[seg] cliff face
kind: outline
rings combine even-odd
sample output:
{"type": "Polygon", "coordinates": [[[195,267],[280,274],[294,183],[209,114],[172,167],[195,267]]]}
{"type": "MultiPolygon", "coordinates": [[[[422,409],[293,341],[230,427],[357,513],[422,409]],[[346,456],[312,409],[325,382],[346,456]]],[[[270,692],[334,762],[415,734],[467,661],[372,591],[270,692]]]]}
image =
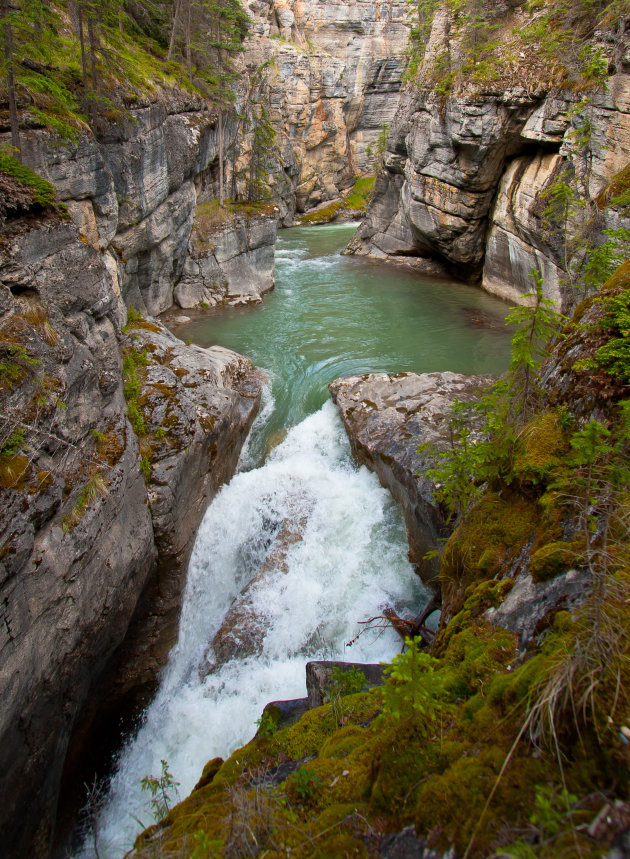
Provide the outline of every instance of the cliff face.
{"type": "MultiPolygon", "coordinates": [[[[155,315],[173,305],[175,287],[185,273],[189,278],[194,267],[195,247],[188,247],[198,207],[217,195],[218,151],[218,116],[201,100],[175,90],[147,100],[130,110],[126,119],[117,123],[102,123],[97,138],[83,134],[76,144],[63,144],[43,131],[24,134],[23,161],[56,186],[58,199],[66,203],[83,241],[100,251],[113,280],[113,288],[121,297],[124,304],[155,315]]],[[[269,217],[262,217],[256,246],[267,249],[265,288],[273,287],[273,247],[276,229],[269,217]]],[[[231,257],[235,268],[239,258],[251,268],[253,246],[237,242],[231,257]]],[[[225,146],[233,146],[238,126],[228,121],[224,122],[225,146]]],[[[241,284],[235,283],[232,292],[237,292],[241,284]]],[[[196,281],[204,290],[201,275],[196,281]]]]}
{"type": "Polygon", "coordinates": [[[363,0],[318,3],[307,0],[250,3],[249,9],[254,21],[254,32],[245,57],[252,79],[259,73],[261,99],[268,109],[270,121],[277,130],[281,172],[289,183],[283,196],[287,211],[285,216],[289,222],[295,209],[302,212],[324,201],[338,198],[341,190],[348,187],[357,171],[369,171],[373,161],[378,137],[393,118],[405,65],[409,26],[407,5],[397,2],[370,2],[363,0]]]}
{"type": "MultiPolygon", "coordinates": [[[[121,295],[129,286],[110,250],[100,250],[66,217],[55,214],[39,219],[10,221],[0,251],[0,600],[2,623],[0,690],[1,827],[3,848],[12,855],[46,855],[51,841],[60,780],[69,744],[86,731],[86,704],[97,705],[104,694],[115,712],[115,699],[152,681],[176,632],[179,597],[191,543],[202,514],[221,482],[232,476],[241,446],[257,409],[262,383],[249,361],[227,350],[187,348],[158,323],[136,318],[124,336],[119,323],[126,315],[121,295]],[[133,620],[132,635],[119,659],[116,681],[106,689],[98,684],[133,620]]],[[[100,243],[112,229],[105,202],[115,203],[100,169],[86,170],[70,204],[99,226],[100,243]],[[76,199],[91,190],[93,199],[76,199]]]]}
{"type": "MultiPolygon", "coordinates": [[[[586,204],[595,232],[621,225],[619,211],[595,207],[593,201],[627,165],[630,142],[630,80],[627,51],[615,54],[609,44],[599,45],[614,73],[596,87],[558,86],[544,69],[534,67],[532,47],[514,48],[515,58],[499,57],[504,64],[501,82],[485,71],[481,60],[459,87],[447,75],[440,84],[434,77],[446,57],[456,54],[464,32],[444,6],[436,12],[416,83],[408,85],[391,129],[381,171],[368,214],[348,252],[364,255],[405,258],[427,272],[448,272],[467,280],[478,281],[489,291],[518,303],[533,288],[532,269],[541,271],[547,296],[567,306],[573,299],[565,286],[575,250],[566,248],[588,216],[576,206],[550,213],[558,199],[556,191],[560,183],[574,182],[586,204]]],[[[497,42],[514,38],[514,32],[533,24],[530,16],[505,4],[503,21],[494,25],[497,42]]]]}

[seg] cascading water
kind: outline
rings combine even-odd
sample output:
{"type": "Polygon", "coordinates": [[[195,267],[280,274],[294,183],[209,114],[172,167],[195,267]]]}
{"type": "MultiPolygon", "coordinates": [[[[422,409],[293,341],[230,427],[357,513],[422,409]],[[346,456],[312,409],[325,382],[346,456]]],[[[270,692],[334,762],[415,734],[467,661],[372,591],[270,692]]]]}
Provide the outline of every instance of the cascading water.
{"type": "Polygon", "coordinates": [[[348,650],[343,647],[360,630],[357,622],[377,613],[382,606],[421,605],[425,595],[406,558],[405,537],[398,510],[372,473],[353,465],[344,431],[333,404],[328,403],[293,429],[260,468],[238,474],[218,495],[203,519],[190,564],[177,645],[172,652],[157,695],[136,738],[123,751],[100,824],[101,855],[116,856],[129,849],[139,828],[136,818],[148,825],[152,822],[147,795],[141,792],[140,782],[147,773],[159,774],[163,758],[179,783],[182,797],[192,789],[206,761],[216,755],[224,756],[251,738],[266,701],[305,695],[304,664],[310,658],[332,658],[371,662],[390,659],[400,647],[394,633],[366,633],[348,650]],[[301,522],[301,538],[289,545],[278,568],[273,568],[248,592],[247,610],[261,623],[253,623],[255,653],[243,659],[232,659],[204,677],[208,648],[235,596],[257,574],[286,518],[301,522]]]}
{"type": "MultiPolygon", "coordinates": [[[[243,352],[269,373],[271,384],[240,460],[240,471],[212,502],[200,527],[189,568],[178,639],[163,673],[158,691],[136,736],[123,747],[98,824],[98,856],[114,859],[130,848],[140,827],[153,823],[149,795],[140,788],[144,776],[159,775],[165,759],[183,797],[190,792],[208,759],[226,755],[252,737],[264,705],[271,700],[305,695],[305,661],[316,658],[374,662],[392,659],[400,644],[392,631],[363,634],[349,651],[344,645],[360,630],[358,622],[377,614],[386,605],[419,609],[428,596],[407,562],[407,546],[401,513],[373,474],[353,464],[344,430],[325,389],[329,381],[344,373],[390,370],[497,372],[507,365],[508,339],[501,326],[506,306],[470,287],[419,280],[406,272],[339,257],[338,250],[349,240],[351,226],[287,231],[279,241],[276,291],[256,310],[235,310],[194,323],[178,332],[205,346],[217,342],[243,352]],[[277,444],[265,458],[271,439],[277,444]]],[[[81,856],[95,855],[87,838],[81,856]]]]}

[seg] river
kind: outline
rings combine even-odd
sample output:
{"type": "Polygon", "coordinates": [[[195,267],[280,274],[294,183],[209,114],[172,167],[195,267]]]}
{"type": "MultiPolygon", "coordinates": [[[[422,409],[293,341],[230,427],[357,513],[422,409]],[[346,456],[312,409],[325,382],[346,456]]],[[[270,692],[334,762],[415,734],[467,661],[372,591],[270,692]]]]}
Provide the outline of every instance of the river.
{"type": "MultiPolygon", "coordinates": [[[[374,662],[391,660],[400,647],[393,632],[364,634],[349,648],[361,622],[386,605],[418,611],[428,596],[409,565],[402,514],[372,473],[353,464],[342,424],[327,394],[327,383],[340,375],[376,371],[421,371],[500,372],[507,367],[510,340],[503,324],[507,305],[472,287],[426,280],[401,268],[338,255],[355,230],[352,225],[293,228],[281,232],[277,243],[276,288],[259,307],[209,313],[178,329],[178,335],[205,346],[217,343],[242,352],[267,371],[270,381],[262,408],[241,457],[239,472],[211,504],[199,529],[188,572],[178,640],[169,657],[157,693],[136,735],[123,747],[98,824],[99,857],[119,857],[131,846],[140,826],[153,823],[149,794],[140,788],[143,777],[160,773],[162,759],[167,761],[182,798],[191,791],[206,761],[219,754],[224,757],[251,738],[266,701],[304,696],[304,662],[315,657],[374,662]],[[208,675],[202,670],[213,657],[207,649],[235,598],[259,570],[286,522],[300,522],[300,538],[289,543],[282,559],[248,593],[249,608],[265,631],[257,635],[257,652],[227,662],[208,675]]],[[[88,838],[81,856],[94,855],[88,838]]]]}

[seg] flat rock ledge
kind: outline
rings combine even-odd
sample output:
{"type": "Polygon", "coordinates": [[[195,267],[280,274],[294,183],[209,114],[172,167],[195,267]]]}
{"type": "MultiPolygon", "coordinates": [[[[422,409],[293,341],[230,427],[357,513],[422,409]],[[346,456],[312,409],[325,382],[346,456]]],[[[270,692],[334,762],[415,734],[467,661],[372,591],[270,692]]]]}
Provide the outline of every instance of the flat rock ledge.
{"type": "Polygon", "coordinates": [[[305,671],[307,696],[303,698],[275,701],[268,703],[264,709],[261,724],[265,722],[265,714],[271,719],[277,728],[294,724],[307,712],[329,702],[334,691],[334,687],[339,674],[360,671],[365,679],[361,692],[384,684],[386,666],[379,664],[345,662],[344,661],[308,661],[305,671]]]}
{"type": "Polygon", "coordinates": [[[410,548],[410,559],[426,584],[434,586],[438,570],[437,559],[424,559],[425,554],[438,546],[438,540],[447,535],[447,526],[434,496],[435,485],[425,475],[430,463],[428,455],[418,452],[419,445],[430,442],[438,450],[448,447],[449,427],[449,409],[456,400],[471,400],[494,380],[491,376],[444,373],[369,374],[339,378],[329,385],[331,396],[338,407],[356,460],[377,474],[381,483],[403,507],[410,548]]]}

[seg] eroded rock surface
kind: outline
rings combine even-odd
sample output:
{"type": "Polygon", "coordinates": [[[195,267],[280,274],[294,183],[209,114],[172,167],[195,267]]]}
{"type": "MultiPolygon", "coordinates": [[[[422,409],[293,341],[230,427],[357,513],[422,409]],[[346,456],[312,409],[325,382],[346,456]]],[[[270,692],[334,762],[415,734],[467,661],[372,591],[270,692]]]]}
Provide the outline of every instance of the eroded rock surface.
{"type": "MultiPolygon", "coordinates": [[[[86,727],[104,698],[115,712],[113,698],[154,677],[176,632],[179,591],[192,539],[205,507],[220,483],[232,474],[242,442],[257,410],[262,382],[249,361],[222,349],[205,350],[186,347],[158,323],[143,321],[123,338],[119,321],[126,315],[108,257],[85,241],[73,224],[53,215],[38,222],[13,222],[0,249],[0,583],[0,728],[1,838],[6,855],[48,855],[61,777],[72,736],[86,737],[86,727]],[[123,355],[131,352],[148,357],[138,368],[137,402],[145,424],[136,435],[129,421],[123,381],[123,355]],[[115,683],[101,682],[116,659],[115,683]]],[[[71,757],[81,759],[76,742],[71,757]]]]}
{"type": "Polygon", "coordinates": [[[236,305],[261,302],[263,295],[273,289],[275,282],[275,245],[277,233],[277,208],[271,205],[267,214],[254,212],[230,213],[216,223],[205,216],[207,204],[198,207],[182,277],[174,290],[174,301],[182,308],[192,308],[202,304],[212,306],[223,304],[236,305]]]}
{"type": "Polygon", "coordinates": [[[283,171],[289,179],[290,194],[284,193],[284,217],[290,223],[294,211],[303,212],[323,202],[336,199],[358,171],[369,172],[376,155],[377,139],[394,117],[405,66],[409,24],[408,10],[404,3],[338,0],[318,4],[309,0],[279,0],[275,2],[252,2],[250,6],[256,36],[251,39],[246,55],[247,68],[256,69],[266,62],[263,88],[271,122],[279,132],[278,146],[283,171]]]}
{"type": "Polygon", "coordinates": [[[447,372],[423,374],[405,373],[395,375],[371,374],[335,380],[329,387],[333,400],[339,408],[355,458],[377,474],[381,482],[403,506],[410,547],[410,558],[428,584],[437,574],[436,562],[423,560],[425,553],[437,546],[438,539],[445,535],[445,522],[433,495],[434,485],[425,475],[429,456],[417,451],[420,444],[429,443],[438,450],[447,446],[449,409],[455,400],[470,400],[492,381],[491,376],[470,376],[447,372]]]}
{"type": "MultiPolygon", "coordinates": [[[[586,216],[596,219],[601,229],[620,227],[620,213],[613,208],[574,210],[568,215],[544,213],[554,199],[549,193],[561,177],[583,183],[585,197],[594,201],[628,162],[630,76],[627,65],[618,62],[605,86],[588,94],[587,109],[580,105],[584,94],[527,80],[526,69],[507,75],[505,82],[462,85],[446,95],[435,90],[432,76],[437,58],[457,52],[462,33],[446,10],[437,10],[417,83],[404,92],[391,127],[383,164],[366,218],[348,252],[380,258],[391,256],[408,260],[427,272],[449,272],[465,280],[480,281],[485,289],[513,302],[526,303],[533,288],[532,270],[542,274],[546,296],[568,308],[576,302],[568,275],[571,237],[586,216]],[[577,129],[588,125],[589,155],[586,169],[584,144],[577,129]],[[587,118],[581,118],[580,110],[587,110],[587,118]]],[[[521,10],[507,10],[496,37],[526,23],[521,10]]],[[[529,58],[521,52],[523,67],[529,58]]],[[[542,70],[538,71],[540,81],[546,79],[542,70]]]]}

